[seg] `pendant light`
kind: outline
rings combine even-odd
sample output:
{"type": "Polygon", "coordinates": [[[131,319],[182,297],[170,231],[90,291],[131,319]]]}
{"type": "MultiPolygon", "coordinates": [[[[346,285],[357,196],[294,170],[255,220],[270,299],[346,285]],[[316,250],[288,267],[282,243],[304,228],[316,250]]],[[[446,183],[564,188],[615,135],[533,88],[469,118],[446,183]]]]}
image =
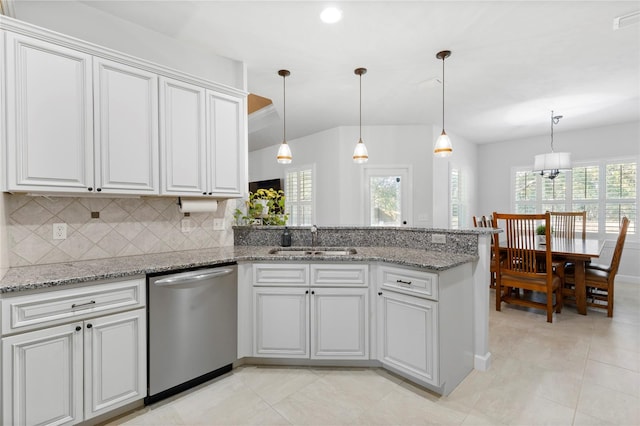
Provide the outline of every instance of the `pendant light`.
{"type": "Polygon", "coordinates": [[[358,68],[354,70],[354,73],[360,77],[360,81],[359,114],[360,115],[359,122],[360,133],[359,134],[359,139],[354,150],[353,157],[353,162],[359,164],[366,163],[368,160],[368,154],[367,149],[362,139],[362,75],[367,72],[367,68],[358,68]]]}
{"type": "Polygon", "coordinates": [[[538,172],[543,177],[547,177],[550,179],[554,179],[559,175],[560,171],[567,170],[571,170],[571,154],[567,152],[554,152],[553,128],[563,116],[554,116],[554,112],[551,110],[551,153],[536,155],[534,159],[534,172],[538,172]]]}
{"type": "Polygon", "coordinates": [[[444,95],[445,87],[445,69],[444,65],[445,59],[451,55],[451,51],[445,50],[437,53],[435,58],[441,59],[443,68],[442,75],[442,132],[435,143],[434,154],[437,157],[449,157],[452,153],[452,144],[448,135],[446,134],[444,125],[445,117],[445,93],[444,95]]]}
{"type": "Polygon", "coordinates": [[[286,140],[286,83],[285,81],[286,77],[290,75],[290,71],[282,69],[278,71],[278,75],[283,76],[283,140],[278,150],[277,157],[277,162],[281,164],[288,164],[292,162],[292,154],[289,146],[286,140]]]}

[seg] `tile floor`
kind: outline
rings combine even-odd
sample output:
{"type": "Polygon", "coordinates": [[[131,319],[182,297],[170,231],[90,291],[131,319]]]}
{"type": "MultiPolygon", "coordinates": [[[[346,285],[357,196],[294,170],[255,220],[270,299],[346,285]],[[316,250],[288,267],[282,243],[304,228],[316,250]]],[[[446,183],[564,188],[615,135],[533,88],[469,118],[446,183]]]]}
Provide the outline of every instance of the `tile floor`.
{"type": "Polygon", "coordinates": [[[448,397],[440,397],[381,369],[297,368],[243,366],[224,376],[187,392],[116,419],[109,424],[144,425],[410,425],[640,425],[640,286],[617,282],[614,319],[608,319],[602,310],[589,310],[587,317],[578,315],[573,306],[568,306],[548,325],[543,312],[522,310],[504,305],[501,312],[490,309],[490,348],[494,357],[491,369],[486,372],[473,371],[448,397]]]}

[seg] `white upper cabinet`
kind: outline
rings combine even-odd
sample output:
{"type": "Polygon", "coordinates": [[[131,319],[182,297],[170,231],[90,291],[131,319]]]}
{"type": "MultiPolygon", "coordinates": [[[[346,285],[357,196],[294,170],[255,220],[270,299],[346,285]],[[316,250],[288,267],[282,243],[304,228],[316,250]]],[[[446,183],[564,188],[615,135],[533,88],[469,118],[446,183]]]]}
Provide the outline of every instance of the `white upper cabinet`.
{"type": "Polygon", "coordinates": [[[173,79],[160,78],[161,166],[161,195],[173,195],[225,197],[241,197],[247,181],[244,177],[245,152],[245,110],[243,98],[226,95],[173,79]]]}
{"type": "Polygon", "coordinates": [[[6,146],[6,172],[0,178],[1,190],[14,192],[189,196],[209,196],[217,198],[242,197],[247,191],[247,163],[246,92],[203,79],[11,19],[0,22],[1,56],[6,65],[0,72],[0,117],[6,129],[2,141],[6,146]]]}
{"type": "Polygon", "coordinates": [[[197,86],[176,80],[160,77],[160,127],[161,194],[190,195],[207,195],[207,165],[205,125],[205,89],[197,86]]]}
{"type": "Polygon", "coordinates": [[[232,196],[241,196],[244,190],[245,180],[243,178],[246,153],[245,149],[245,121],[246,111],[244,99],[214,92],[207,90],[207,104],[208,126],[207,133],[208,147],[210,192],[214,194],[232,196]]]}
{"type": "Polygon", "coordinates": [[[87,192],[87,188],[93,187],[93,133],[91,56],[71,49],[21,35],[6,32],[6,70],[7,84],[6,101],[7,123],[7,185],[9,190],[24,191],[36,190],[53,191],[63,188],[69,192],[87,192]]]}
{"type": "Polygon", "coordinates": [[[112,193],[158,194],[158,75],[136,68],[100,58],[94,58],[94,78],[95,82],[94,99],[96,192],[112,193]]]}

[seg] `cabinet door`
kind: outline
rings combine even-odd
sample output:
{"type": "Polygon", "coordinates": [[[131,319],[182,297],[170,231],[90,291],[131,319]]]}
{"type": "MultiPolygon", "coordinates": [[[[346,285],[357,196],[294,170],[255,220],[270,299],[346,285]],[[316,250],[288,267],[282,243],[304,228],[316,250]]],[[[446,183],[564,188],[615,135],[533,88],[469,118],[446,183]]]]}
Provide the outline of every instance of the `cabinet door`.
{"type": "Polygon", "coordinates": [[[384,291],[379,294],[378,305],[378,353],[381,361],[384,365],[427,383],[439,386],[438,329],[438,307],[437,302],[421,298],[409,296],[391,291],[384,291]]]}
{"type": "Polygon", "coordinates": [[[311,293],[311,359],[368,359],[369,355],[368,346],[368,338],[369,332],[368,321],[369,317],[368,288],[312,288],[311,293]]]}
{"type": "Polygon", "coordinates": [[[204,195],[207,191],[207,187],[205,123],[205,89],[194,85],[167,78],[160,78],[160,120],[161,194],[182,195],[204,195]]]}
{"type": "Polygon", "coordinates": [[[88,188],[93,186],[93,137],[91,56],[70,49],[20,35],[6,32],[7,120],[7,189],[21,191],[30,190],[76,192],[86,192],[88,188]]]}
{"type": "Polygon", "coordinates": [[[209,180],[211,184],[210,192],[214,194],[240,197],[244,191],[245,182],[246,142],[246,127],[245,123],[246,111],[244,104],[244,99],[242,99],[207,91],[207,108],[208,124],[207,133],[209,153],[209,180]]]}
{"type": "Polygon", "coordinates": [[[2,391],[3,425],[37,425],[53,424],[57,425],[79,423],[83,418],[83,373],[82,368],[83,350],[82,343],[83,337],[81,322],[22,334],[2,339],[2,391]]]}
{"type": "Polygon", "coordinates": [[[254,287],[253,291],[254,315],[253,329],[254,337],[254,357],[309,358],[309,340],[308,289],[302,288],[254,287]]]}
{"type": "Polygon", "coordinates": [[[99,58],[94,58],[94,78],[96,86],[94,97],[95,145],[96,191],[106,193],[158,194],[158,106],[157,102],[158,84],[156,75],[136,68],[99,58]]]}
{"type": "Polygon", "coordinates": [[[146,317],[144,308],[132,311],[88,320],[84,322],[85,337],[84,341],[85,407],[85,420],[96,416],[131,402],[141,399],[146,396],[146,317]]]}

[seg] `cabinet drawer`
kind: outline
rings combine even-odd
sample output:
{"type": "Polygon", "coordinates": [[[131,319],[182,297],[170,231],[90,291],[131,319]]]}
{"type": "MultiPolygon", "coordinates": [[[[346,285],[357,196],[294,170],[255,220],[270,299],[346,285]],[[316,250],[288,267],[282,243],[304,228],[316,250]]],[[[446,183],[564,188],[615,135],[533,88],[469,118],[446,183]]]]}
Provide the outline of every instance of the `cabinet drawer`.
{"type": "Polygon", "coordinates": [[[7,334],[87,318],[96,314],[111,313],[144,306],[146,301],[145,290],[145,278],[139,278],[124,281],[99,283],[87,287],[59,290],[54,290],[33,294],[2,299],[2,333],[7,334]]]}
{"type": "Polygon", "coordinates": [[[311,285],[316,286],[334,286],[338,285],[345,286],[367,287],[368,283],[368,269],[367,265],[351,264],[311,264],[311,285]]]}
{"type": "Polygon", "coordinates": [[[253,269],[253,284],[265,286],[273,285],[282,286],[307,286],[309,283],[309,264],[276,264],[270,263],[268,264],[254,264],[253,269]]]}
{"type": "Polygon", "coordinates": [[[433,273],[422,271],[386,266],[380,267],[379,277],[379,281],[382,288],[389,288],[409,294],[413,294],[434,300],[438,300],[438,275],[433,273]]]}

